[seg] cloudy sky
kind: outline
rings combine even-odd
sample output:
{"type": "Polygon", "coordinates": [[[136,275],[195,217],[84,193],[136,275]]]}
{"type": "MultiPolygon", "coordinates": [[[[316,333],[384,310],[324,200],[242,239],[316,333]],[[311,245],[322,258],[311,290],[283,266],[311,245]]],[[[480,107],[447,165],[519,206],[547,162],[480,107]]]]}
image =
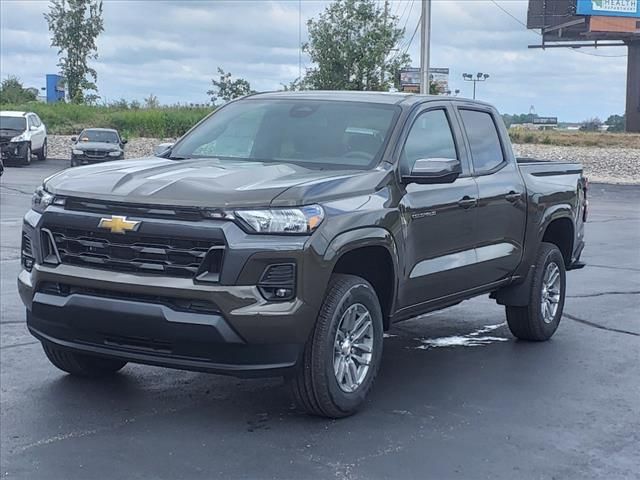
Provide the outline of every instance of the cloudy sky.
{"type": "MultiPolygon", "coordinates": [[[[274,90],[298,77],[298,50],[299,2],[295,0],[271,1],[164,1],[104,0],[104,31],[98,40],[99,59],[93,63],[97,71],[99,92],[103,99],[142,99],[153,92],[164,103],[186,102],[203,103],[208,100],[206,93],[218,66],[249,80],[255,90],[274,90]]],[[[433,0],[431,67],[450,67],[450,86],[466,96],[472,96],[472,84],[462,80],[462,72],[488,72],[492,77],[478,87],[478,98],[494,103],[504,113],[524,113],[533,105],[540,116],[555,115],[566,121],[578,121],[594,116],[605,118],[611,113],[623,113],[626,75],[626,49],[620,47],[572,51],[566,49],[530,50],[526,46],[539,41],[539,37],[525,28],[490,1],[476,0],[433,0]]],[[[50,47],[49,33],[43,15],[49,6],[45,0],[0,0],[0,76],[17,75],[27,86],[42,87],[46,73],[56,73],[57,51],[50,47]]],[[[399,16],[401,26],[406,25],[407,44],[419,20],[420,0],[396,0],[391,2],[391,12],[399,16]]],[[[321,12],[328,2],[303,0],[301,4],[303,42],[306,37],[305,21],[321,12]]],[[[526,22],[527,0],[496,0],[517,19],[526,22]]],[[[417,66],[419,62],[419,33],[408,50],[417,66]]],[[[303,69],[310,61],[303,56],[303,69]]]]}

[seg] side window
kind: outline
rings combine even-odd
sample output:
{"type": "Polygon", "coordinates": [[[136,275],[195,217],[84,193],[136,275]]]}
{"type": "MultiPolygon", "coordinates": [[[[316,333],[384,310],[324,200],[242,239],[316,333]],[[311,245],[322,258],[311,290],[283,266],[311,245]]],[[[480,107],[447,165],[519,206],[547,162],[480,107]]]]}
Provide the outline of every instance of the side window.
{"type": "Polygon", "coordinates": [[[400,167],[403,174],[410,173],[417,159],[437,158],[458,159],[453,135],[447,115],[444,109],[438,109],[425,112],[418,116],[412,126],[405,143],[400,161],[400,167]]]}
{"type": "Polygon", "coordinates": [[[32,114],[32,120],[35,127],[39,127],[41,126],[41,122],[39,118],[35,113],[33,116],[32,114]]]}
{"type": "Polygon", "coordinates": [[[504,157],[498,132],[491,113],[471,110],[460,109],[463,123],[470,145],[472,160],[476,174],[489,171],[497,167],[504,161],[504,157]]]}
{"type": "Polygon", "coordinates": [[[27,128],[29,129],[36,126],[35,123],[34,117],[32,115],[28,115],[30,116],[27,116],[27,128]]]}

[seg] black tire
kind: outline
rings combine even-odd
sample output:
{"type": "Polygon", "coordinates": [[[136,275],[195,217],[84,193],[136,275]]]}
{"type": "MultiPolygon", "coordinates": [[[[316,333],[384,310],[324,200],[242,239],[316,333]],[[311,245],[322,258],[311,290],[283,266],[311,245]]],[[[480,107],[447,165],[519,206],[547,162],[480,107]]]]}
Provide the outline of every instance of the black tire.
{"type": "Polygon", "coordinates": [[[368,281],[353,275],[337,274],[332,276],[314,328],[306,345],[302,360],[291,382],[292,391],[297,404],[309,414],[332,418],[346,417],[355,413],[362,404],[373,385],[380,365],[383,343],[383,323],[381,307],[375,291],[368,281]],[[334,352],[337,330],[340,325],[343,315],[349,308],[354,306],[359,309],[361,305],[369,312],[372,324],[371,335],[367,335],[367,341],[371,341],[371,351],[369,365],[359,386],[350,392],[345,392],[339,383],[334,372],[334,352]]]}
{"type": "Polygon", "coordinates": [[[72,168],[77,166],[76,160],[72,159],[70,161],[70,167],[72,168]]]}
{"type": "Polygon", "coordinates": [[[47,144],[47,140],[45,139],[42,147],[38,153],[37,154],[37,159],[40,161],[45,161],[47,158],[48,149],[47,144]]]}
{"type": "Polygon", "coordinates": [[[111,375],[123,368],[127,362],[119,360],[98,357],[79,353],[69,350],[60,348],[48,342],[41,342],[46,355],[52,364],[61,370],[75,376],[90,378],[97,378],[111,375]]]}
{"type": "Polygon", "coordinates": [[[25,148],[25,154],[22,160],[23,165],[27,166],[31,164],[32,156],[31,144],[27,144],[25,148]]]}
{"type": "Polygon", "coordinates": [[[507,323],[513,335],[519,339],[531,341],[545,341],[551,338],[559,326],[563,311],[566,287],[566,275],[564,259],[558,248],[553,244],[543,242],[539,249],[532,275],[529,305],[521,307],[506,306],[507,323]],[[559,270],[560,286],[559,299],[557,303],[557,311],[545,321],[542,304],[544,292],[543,286],[545,275],[550,264],[555,264],[559,270]]]}

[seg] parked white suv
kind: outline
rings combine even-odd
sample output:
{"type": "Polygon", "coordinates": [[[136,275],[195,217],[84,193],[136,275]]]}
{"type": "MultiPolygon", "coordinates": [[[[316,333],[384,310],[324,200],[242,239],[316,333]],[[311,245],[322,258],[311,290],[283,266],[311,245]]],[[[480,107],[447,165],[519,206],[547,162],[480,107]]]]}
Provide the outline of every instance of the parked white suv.
{"type": "Polygon", "coordinates": [[[8,111],[0,111],[0,153],[2,161],[6,163],[16,160],[25,165],[30,164],[33,154],[40,160],[45,160],[47,157],[47,136],[46,127],[37,114],[30,112],[8,111]]]}

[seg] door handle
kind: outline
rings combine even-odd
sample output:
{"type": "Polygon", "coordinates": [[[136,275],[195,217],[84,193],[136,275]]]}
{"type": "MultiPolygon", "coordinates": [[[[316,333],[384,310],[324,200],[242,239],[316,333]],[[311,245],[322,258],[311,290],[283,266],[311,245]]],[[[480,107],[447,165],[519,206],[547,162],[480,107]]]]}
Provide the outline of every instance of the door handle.
{"type": "Polygon", "coordinates": [[[514,203],[520,200],[522,196],[521,193],[517,193],[513,191],[510,191],[509,193],[505,195],[505,199],[509,202],[514,203]]]}
{"type": "Polygon", "coordinates": [[[472,198],[468,196],[464,196],[461,200],[458,201],[458,206],[462,208],[466,209],[477,206],[478,201],[477,198],[472,198]]]}

